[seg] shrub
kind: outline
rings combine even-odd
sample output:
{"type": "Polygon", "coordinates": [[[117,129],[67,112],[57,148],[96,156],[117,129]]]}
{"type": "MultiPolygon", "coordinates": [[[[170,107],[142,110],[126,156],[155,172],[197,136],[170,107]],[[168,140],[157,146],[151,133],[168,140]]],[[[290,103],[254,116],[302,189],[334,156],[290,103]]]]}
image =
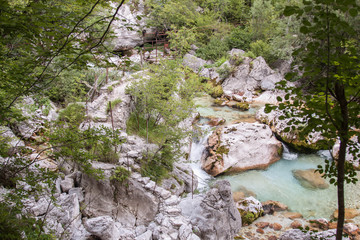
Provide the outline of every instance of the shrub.
{"type": "Polygon", "coordinates": [[[231,64],[237,66],[239,66],[242,62],[243,64],[244,59],[243,57],[235,54],[236,55],[231,56],[229,61],[230,63],[231,64]]]}
{"type": "Polygon", "coordinates": [[[201,47],[196,51],[196,55],[201,58],[206,60],[210,60],[215,61],[227,55],[227,52],[229,49],[226,43],[217,36],[213,36],[210,40],[207,45],[204,45],[201,47]]]}
{"type": "Polygon", "coordinates": [[[121,184],[125,183],[127,181],[131,174],[131,172],[125,168],[120,166],[119,166],[114,170],[114,174],[110,177],[110,180],[113,180],[120,183],[121,184]]]}
{"type": "Polygon", "coordinates": [[[273,62],[275,59],[275,58],[272,53],[272,47],[267,43],[262,40],[257,40],[257,41],[250,44],[250,49],[251,51],[256,57],[261,56],[269,63],[273,62]]]}
{"type": "Polygon", "coordinates": [[[58,119],[63,122],[67,123],[72,126],[78,127],[82,121],[83,122],[85,119],[85,107],[82,105],[75,103],[71,104],[69,104],[66,108],[61,111],[60,111],[58,119]]]}
{"type": "Polygon", "coordinates": [[[236,69],[228,64],[225,64],[216,70],[219,75],[221,80],[228,78],[234,71],[236,69]]]}
{"type": "Polygon", "coordinates": [[[244,29],[240,27],[236,28],[235,28],[226,39],[226,43],[227,43],[229,49],[238,48],[236,49],[241,49],[245,51],[249,50],[250,48],[250,44],[252,40],[252,36],[250,32],[246,29],[244,29]]]}
{"type": "Polygon", "coordinates": [[[109,113],[110,111],[110,109],[114,109],[114,107],[115,107],[123,101],[120,99],[115,99],[115,100],[108,102],[106,110],[106,113],[109,113]]]}

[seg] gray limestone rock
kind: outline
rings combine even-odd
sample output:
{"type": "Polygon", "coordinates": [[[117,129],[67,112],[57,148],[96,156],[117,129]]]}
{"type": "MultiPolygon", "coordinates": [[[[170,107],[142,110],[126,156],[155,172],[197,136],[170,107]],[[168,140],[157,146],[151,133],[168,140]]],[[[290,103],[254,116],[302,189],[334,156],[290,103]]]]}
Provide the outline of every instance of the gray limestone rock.
{"type": "Polygon", "coordinates": [[[273,135],[271,130],[267,125],[256,123],[240,123],[216,129],[208,140],[208,144],[202,158],[202,168],[211,175],[215,176],[224,172],[239,172],[252,169],[265,169],[271,164],[281,159],[282,145],[273,135]]]}
{"type": "Polygon", "coordinates": [[[156,214],[157,214],[159,202],[159,198],[153,194],[151,190],[145,188],[144,185],[131,178],[127,182],[126,184],[121,184],[115,181],[108,180],[111,172],[105,170],[106,177],[102,180],[97,180],[84,174],[82,176],[81,186],[85,189],[85,201],[86,207],[83,211],[87,216],[94,217],[107,215],[112,217],[125,226],[132,227],[136,225],[146,225],[154,219],[156,214]]]}
{"type": "Polygon", "coordinates": [[[74,187],[74,180],[73,178],[65,177],[65,179],[61,181],[60,185],[61,187],[62,192],[67,192],[72,188],[74,187]]]}
{"type": "Polygon", "coordinates": [[[114,220],[109,216],[98,216],[100,217],[91,218],[84,221],[84,225],[86,230],[93,235],[105,240],[118,240],[120,236],[120,233],[115,224],[114,220]]]}
{"type": "Polygon", "coordinates": [[[136,237],[135,240],[152,240],[152,231],[149,230],[144,233],[136,237]]]}
{"type": "MultiPolygon", "coordinates": [[[[240,229],[241,227],[241,217],[233,201],[229,182],[225,180],[221,180],[214,183],[213,187],[205,194],[194,195],[194,198],[188,197],[181,201],[180,206],[182,210],[182,214],[190,219],[192,225],[198,227],[199,232],[197,234],[201,239],[218,240],[233,239],[240,229]]],[[[189,233],[189,229],[183,225],[180,229],[180,238],[185,239],[189,233]]]]}

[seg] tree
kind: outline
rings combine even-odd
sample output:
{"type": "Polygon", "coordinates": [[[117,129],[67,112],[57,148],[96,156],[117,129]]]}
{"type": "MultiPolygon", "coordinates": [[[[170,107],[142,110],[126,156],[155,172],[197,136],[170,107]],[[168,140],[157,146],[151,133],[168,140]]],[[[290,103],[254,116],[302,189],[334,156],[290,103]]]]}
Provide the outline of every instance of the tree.
{"type": "Polygon", "coordinates": [[[103,44],[110,31],[110,26],[124,1],[119,2],[114,12],[110,7],[109,2],[100,0],[82,1],[74,1],[68,0],[64,1],[54,0],[46,1],[24,0],[0,0],[0,66],[0,123],[6,123],[14,113],[14,103],[22,96],[43,90],[52,83],[67,69],[73,69],[86,68],[88,62],[94,60],[95,55],[104,53],[103,44]]]}
{"type": "MultiPolygon", "coordinates": [[[[0,126],[6,125],[10,126],[21,119],[21,112],[16,109],[16,103],[24,96],[35,94],[40,95],[66,71],[83,69],[87,67],[89,62],[96,61],[96,56],[105,56],[107,48],[103,45],[110,33],[110,27],[125,0],[118,1],[115,8],[110,7],[110,2],[103,0],[61,0],[48,0],[44,1],[32,0],[0,0],[0,126]]],[[[23,212],[23,200],[29,196],[40,197],[43,192],[54,202],[54,179],[58,178],[58,173],[38,165],[39,156],[56,147],[53,157],[64,159],[64,155],[73,161],[76,156],[80,160],[78,164],[81,169],[95,174],[100,173],[91,168],[89,159],[98,160],[109,153],[114,145],[122,143],[115,131],[107,129],[87,129],[83,131],[72,125],[68,118],[62,126],[53,130],[51,140],[53,146],[43,150],[33,159],[29,158],[29,149],[16,148],[17,151],[10,151],[9,140],[0,136],[0,184],[8,190],[8,195],[1,196],[0,207],[1,222],[0,235],[7,239],[54,239],[50,234],[44,234],[45,215],[37,219],[23,212]]],[[[106,63],[106,59],[101,62],[106,63]]]]}
{"type": "Polygon", "coordinates": [[[146,75],[139,78],[128,87],[127,93],[131,95],[135,104],[134,111],[127,124],[127,129],[130,133],[139,135],[143,137],[149,142],[157,144],[157,150],[151,153],[147,152],[144,155],[144,161],[142,167],[150,177],[156,181],[160,181],[165,176],[167,172],[172,170],[172,163],[179,157],[181,153],[180,149],[184,138],[191,132],[180,125],[180,123],[190,116],[193,110],[194,105],[192,100],[198,90],[200,90],[200,82],[198,76],[187,68],[179,67],[179,62],[175,60],[161,61],[158,65],[151,65],[149,70],[146,75]]]}
{"type": "MultiPolygon", "coordinates": [[[[327,0],[319,0],[309,1],[303,0],[303,7],[287,7],[283,13],[288,16],[295,15],[301,20],[300,32],[305,36],[304,41],[293,54],[299,65],[300,78],[301,86],[296,88],[287,88],[288,92],[284,99],[278,98],[283,102],[279,104],[278,109],[282,110],[292,119],[288,122],[292,125],[290,129],[299,131],[302,137],[311,136],[313,131],[321,132],[323,138],[321,142],[327,144],[330,150],[336,139],[340,139],[340,150],[334,162],[327,161],[325,167],[319,166],[318,172],[326,174],[324,176],[330,178],[330,183],[337,185],[339,217],[338,218],[336,240],[342,239],[344,220],[344,183],[354,183],[358,180],[355,177],[356,173],[351,164],[346,162],[346,151],[350,152],[358,161],[360,156],[359,150],[356,146],[360,138],[359,128],[360,128],[359,114],[360,108],[360,87],[359,83],[360,77],[359,32],[355,23],[358,18],[359,4],[354,0],[343,1],[327,0]],[[351,137],[356,141],[350,141],[351,137]]],[[[297,73],[292,73],[287,75],[287,79],[298,80],[297,73]]],[[[269,112],[273,107],[267,106],[269,112]]],[[[286,86],[286,82],[282,82],[282,86],[286,86]]]]}

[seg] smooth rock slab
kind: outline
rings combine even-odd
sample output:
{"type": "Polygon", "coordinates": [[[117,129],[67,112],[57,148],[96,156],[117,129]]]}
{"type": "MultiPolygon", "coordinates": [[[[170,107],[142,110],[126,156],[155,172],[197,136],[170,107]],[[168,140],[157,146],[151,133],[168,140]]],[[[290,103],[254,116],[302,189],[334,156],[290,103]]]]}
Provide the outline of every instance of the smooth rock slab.
{"type": "Polygon", "coordinates": [[[231,173],[240,172],[253,169],[266,169],[271,164],[279,160],[282,152],[282,144],[274,137],[270,128],[264,124],[252,123],[239,123],[215,130],[208,140],[208,144],[202,158],[202,167],[205,171],[213,176],[223,173],[231,173]]]}
{"type": "Polygon", "coordinates": [[[316,188],[325,189],[329,187],[329,185],[319,172],[315,172],[315,169],[308,169],[306,170],[295,170],[294,169],[293,174],[296,179],[300,181],[301,185],[306,188],[316,188]]]}

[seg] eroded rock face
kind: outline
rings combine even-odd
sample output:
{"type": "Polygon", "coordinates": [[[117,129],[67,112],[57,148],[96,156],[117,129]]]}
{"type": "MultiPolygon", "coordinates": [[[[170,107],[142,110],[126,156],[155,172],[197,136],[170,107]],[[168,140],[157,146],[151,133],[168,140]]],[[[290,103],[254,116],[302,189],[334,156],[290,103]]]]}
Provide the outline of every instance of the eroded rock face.
{"type": "Polygon", "coordinates": [[[315,172],[315,169],[308,169],[306,170],[295,170],[294,169],[293,174],[296,179],[300,181],[301,185],[307,188],[316,188],[325,189],[329,187],[329,185],[326,180],[322,177],[323,174],[318,173],[320,172],[315,172]]]}
{"type": "Polygon", "coordinates": [[[226,172],[226,173],[239,172],[252,169],[266,169],[271,164],[279,160],[282,152],[282,144],[273,135],[269,127],[265,125],[256,123],[240,123],[216,129],[209,138],[207,147],[202,158],[202,167],[205,171],[213,176],[226,172]]]}
{"type": "Polygon", "coordinates": [[[186,66],[190,68],[196,73],[197,73],[201,76],[216,80],[219,79],[219,75],[214,68],[205,68],[205,64],[210,64],[210,62],[208,62],[202,59],[190,54],[185,54],[185,56],[183,58],[183,62],[184,66],[186,66]]]}
{"type": "Polygon", "coordinates": [[[182,210],[182,214],[190,219],[192,225],[197,227],[199,232],[197,233],[200,239],[218,240],[233,239],[236,234],[240,229],[242,224],[240,215],[233,202],[231,190],[229,181],[223,180],[215,182],[214,186],[205,194],[194,195],[193,200],[190,196],[184,199],[179,203],[182,210]]]}
{"type": "MultiPolygon", "coordinates": [[[[360,170],[360,161],[352,154],[351,154],[349,150],[350,148],[348,145],[346,153],[346,161],[347,161],[352,164],[355,168],[355,169],[360,170]]],[[[335,158],[338,158],[340,147],[340,141],[338,138],[333,147],[333,154],[335,158]]],[[[360,149],[360,144],[357,136],[355,136],[350,139],[350,143],[354,146],[351,148],[355,148],[360,149]]]]}
{"type": "MultiPolygon", "coordinates": [[[[131,104],[131,100],[130,96],[125,94],[125,90],[129,83],[130,82],[125,82],[117,86],[114,86],[113,91],[110,93],[107,92],[102,94],[96,99],[88,104],[87,108],[89,117],[91,117],[95,121],[92,125],[96,126],[96,121],[103,125],[110,127],[112,127],[112,122],[114,123],[114,128],[119,128],[125,130],[126,128],[126,122],[130,115],[132,106],[131,104]],[[113,120],[111,122],[111,116],[109,112],[107,112],[107,108],[109,101],[121,101],[117,104],[116,104],[112,110],[112,116],[113,120]]],[[[81,127],[87,127],[86,125],[81,127]]]]}
{"type": "Polygon", "coordinates": [[[84,174],[82,176],[81,185],[85,190],[85,203],[87,207],[83,210],[85,214],[90,217],[97,217],[106,215],[111,216],[117,221],[121,223],[125,226],[135,226],[135,224],[148,224],[153,220],[158,210],[159,199],[138,182],[130,178],[127,182],[127,185],[119,183],[115,181],[111,182],[107,177],[103,180],[97,180],[84,174]]]}
{"type": "Polygon", "coordinates": [[[144,43],[142,34],[138,32],[140,32],[146,28],[144,28],[145,24],[144,17],[138,18],[141,14],[143,16],[144,5],[142,1],[137,1],[137,7],[131,0],[129,4],[124,4],[120,9],[117,15],[119,18],[119,20],[115,20],[112,25],[112,29],[114,32],[115,38],[111,40],[111,44],[115,51],[131,49],[144,43]],[[131,27],[131,29],[126,27],[131,27]]]}
{"type": "MultiPolygon", "coordinates": [[[[274,110],[269,113],[265,113],[265,107],[261,107],[256,114],[256,118],[257,120],[270,126],[271,130],[280,138],[285,142],[295,149],[302,152],[315,151],[327,148],[324,144],[320,144],[319,141],[323,139],[320,132],[313,132],[306,137],[305,140],[300,140],[298,134],[293,131],[285,132],[285,128],[289,127],[289,123],[290,119],[286,117],[284,120],[278,119],[285,114],[279,111],[274,110]]],[[[301,118],[297,120],[302,121],[301,118]]]]}

